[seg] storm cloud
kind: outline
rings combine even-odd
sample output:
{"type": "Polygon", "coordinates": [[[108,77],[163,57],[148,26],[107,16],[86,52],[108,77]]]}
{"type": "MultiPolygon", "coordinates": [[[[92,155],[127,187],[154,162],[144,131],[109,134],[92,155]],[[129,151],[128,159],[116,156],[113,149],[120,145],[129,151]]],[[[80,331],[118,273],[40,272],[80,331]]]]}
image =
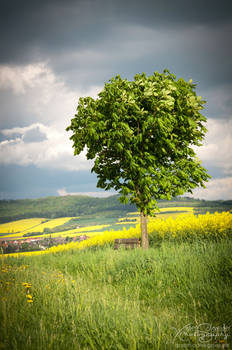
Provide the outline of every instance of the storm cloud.
{"type": "MultiPolygon", "coordinates": [[[[162,71],[167,68],[179,78],[192,79],[197,85],[197,93],[207,101],[203,114],[208,118],[208,134],[203,146],[198,152],[204,166],[211,171],[212,181],[217,181],[217,196],[220,196],[220,186],[224,187],[221,196],[225,197],[225,188],[230,186],[232,173],[230,156],[232,127],[232,106],[231,102],[232,82],[231,60],[232,48],[230,41],[232,29],[232,5],[230,1],[197,0],[193,2],[181,0],[145,1],[99,0],[72,0],[10,1],[2,0],[0,7],[0,38],[1,42],[0,65],[0,128],[0,166],[6,179],[1,190],[2,197],[16,196],[16,187],[12,185],[15,176],[6,176],[13,165],[23,174],[23,170],[35,174],[37,169],[39,188],[34,191],[34,196],[47,193],[46,179],[41,179],[47,171],[64,172],[63,181],[57,182],[57,191],[64,188],[68,192],[81,192],[81,173],[90,171],[91,164],[86,161],[84,154],[74,158],[69,135],[65,130],[75,112],[80,96],[96,96],[111,77],[118,74],[131,80],[136,73],[153,74],[155,70],[162,71]],[[72,173],[78,174],[76,187],[68,185],[72,173]]],[[[82,187],[85,192],[95,192],[96,178],[93,174],[90,189],[82,187]]],[[[197,193],[209,198],[213,197],[213,186],[209,185],[208,191],[197,193]]],[[[25,184],[19,196],[33,196],[25,184]]]]}
{"type": "Polygon", "coordinates": [[[78,1],[45,0],[39,1],[2,1],[0,15],[1,50],[0,63],[18,65],[48,60],[54,69],[75,84],[91,83],[100,84],[112,74],[117,72],[131,76],[138,71],[144,70],[150,73],[157,68],[174,68],[182,74],[193,74],[195,78],[207,84],[202,78],[203,75],[209,81],[231,81],[231,71],[230,67],[231,47],[230,43],[232,6],[230,1],[199,1],[189,2],[181,0],[174,1],[121,1],[88,0],[78,1]]]}

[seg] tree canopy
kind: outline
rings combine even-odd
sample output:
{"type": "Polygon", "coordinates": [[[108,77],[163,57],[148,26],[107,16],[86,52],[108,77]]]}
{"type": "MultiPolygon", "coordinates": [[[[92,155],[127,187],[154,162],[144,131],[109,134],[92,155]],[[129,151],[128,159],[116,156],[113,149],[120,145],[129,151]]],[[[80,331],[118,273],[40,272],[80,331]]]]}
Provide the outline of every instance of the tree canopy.
{"type": "Polygon", "coordinates": [[[107,82],[96,99],[89,97],[80,98],[78,103],[77,112],[66,130],[71,130],[74,150],[74,156],[86,149],[87,159],[94,159],[94,165],[91,171],[96,173],[98,178],[97,186],[108,190],[112,188],[119,192],[121,201],[125,203],[129,199],[145,215],[152,214],[158,199],[168,199],[191,191],[198,186],[203,186],[209,177],[196,155],[195,146],[200,146],[207,130],[204,125],[206,119],[200,112],[203,108],[205,101],[196,94],[196,85],[181,78],[178,79],[166,69],[163,73],[156,72],[152,75],[147,77],[145,73],[135,75],[133,82],[123,78],[118,75],[107,82]]]}

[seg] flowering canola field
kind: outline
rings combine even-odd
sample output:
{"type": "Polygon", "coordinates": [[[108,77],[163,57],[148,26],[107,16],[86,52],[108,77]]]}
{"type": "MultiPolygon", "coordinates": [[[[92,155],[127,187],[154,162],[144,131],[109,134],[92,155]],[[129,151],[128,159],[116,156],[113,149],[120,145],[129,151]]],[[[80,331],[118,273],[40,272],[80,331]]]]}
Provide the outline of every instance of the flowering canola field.
{"type": "Polygon", "coordinates": [[[10,233],[6,235],[1,235],[1,238],[6,238],[4,237],[11,238],[9,237],[15,238],[23,235],[24,234],[31,232],[42,232],[46,228],[52,229],[56,227],[64,224],[72,219],[72,217],[64,217],[60,218],[52,219],[39,218],[27,219],[23,220],[19,220],[0,225],[0,233],[10,233]]]}
{"type": "MultiPolygon", "coordinates": [[[[189,215],[194,213],[194,208],[192,207],[171,207],[169,208],[160,208],[160,210],[161,211],[153,213],[155,214],[155,218],[161,218],[165,219],[170,217],[175,218],[180,216],[181,215],[189,215]]],[[[117,224],[123,224],[138,223],[140,222],[140,218],[138,210],[137,212],[134,212],[128,213],[128,216],[124,218],[121,218],[119,219],[117,224]]]]}
{"type": "MultiPolygon", "coordinates": [[[[177,239],[190,240],[194,238],[201,238],[217,240],[232,236],[232,213],[228,212],[224,212],[220,213],[208,214],[196,216],[190,215],[182,215],[174,219],[175,218],[170,217],[166,219],[150,218],[148,224],[148,232],[150,237],[154,239],[171,239],[169,240],[177,239]]],[[[47,250],[43,251],[8,254],[11,256],[16,256],[24,255],[28,256],[61,252],[69,250],[82,249],[95,246],[102,246],[106,244],[112,244],[116,238],[123,238],[140,237],[141,233],[139,224],[137,224],[135,228],[123,229],[118,231],[114,231],[94,232],[92,236],[88,239],[79,243],[80,242],[72,242],[65,245],[60,245],[52,247],[47,250]]]]}
{"type": "MultiPolygon", "coordinates": [[[[167,207],[165,208],[160,208],[159,211],[155,212],[155,214],[158,214],[168,212],[186,212],[193,213],[194,209],[193,207],[167,207]]],[[[138,216],[139,214],[139,213],[137,210],[136,212],[131,212],[127,214],[129,215],[138,216]]]]}
{"type": "Polygon", "coordinates": [[[38,227],[38,225],[39,225],[47,219],[41,218],[32,218],[30,219],[26,219],[14,221],[2,224],[0,224],[0,233],[18,233],[23,231],[24,232],[27,230],[33,229],[34,227],[38,227]]]}

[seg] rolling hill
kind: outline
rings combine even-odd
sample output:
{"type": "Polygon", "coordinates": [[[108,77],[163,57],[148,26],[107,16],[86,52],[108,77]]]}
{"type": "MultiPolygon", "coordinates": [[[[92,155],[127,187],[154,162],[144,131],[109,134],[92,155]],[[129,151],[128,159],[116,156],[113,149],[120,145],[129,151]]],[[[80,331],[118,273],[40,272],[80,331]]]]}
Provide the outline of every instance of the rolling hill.
{"type": "MultiPolygon", "coordinates": [[[[0,200],[0,223],[21,219],[36,217],[53,218],[71,216],[87,216],[118,217],[123,216],[128,212],[135,211],[136,207],[130,204],[124,205],[118,200],[119,196],[115,195],[107,198],[97,198],[86,196],[69,196],[49,197],[34,199],[12,200],[0,200]]],[[[163,200],[158,202],[160,207],[185,206],[189,206],[197,208],[199,212],[220,210],[219,211],[232,209],[232,200],[228,201],[209,201],[193,199],[186,197],[182,198],[175,198],[170,201],[163,200]]]]}

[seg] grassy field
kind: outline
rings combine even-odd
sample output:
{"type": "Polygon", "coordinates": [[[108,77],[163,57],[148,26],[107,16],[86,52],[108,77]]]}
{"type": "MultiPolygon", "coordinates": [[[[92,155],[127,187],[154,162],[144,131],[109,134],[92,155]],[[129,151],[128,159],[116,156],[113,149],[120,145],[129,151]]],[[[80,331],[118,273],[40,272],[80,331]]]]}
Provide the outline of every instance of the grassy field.
{"type": "Polygon", "coordinates": [[[111,247],[94,248],[28,257],[22,256],[17,259],[1,257],[0,286],[0,349],[11,350],[31,350],[52,349],[56,350],[101,349],[137,349],[141,350],[187,348],[203,349],[210,348],[230,348],[232,341],[231,335],[232,305],[232,243],[231,239],[225,238],[218,242],[197,240],[179,243],[164,241],[160,245],[155,245],[146,251],[139,249],[127,251],[123,250],[115,251],[111,247]]]}

